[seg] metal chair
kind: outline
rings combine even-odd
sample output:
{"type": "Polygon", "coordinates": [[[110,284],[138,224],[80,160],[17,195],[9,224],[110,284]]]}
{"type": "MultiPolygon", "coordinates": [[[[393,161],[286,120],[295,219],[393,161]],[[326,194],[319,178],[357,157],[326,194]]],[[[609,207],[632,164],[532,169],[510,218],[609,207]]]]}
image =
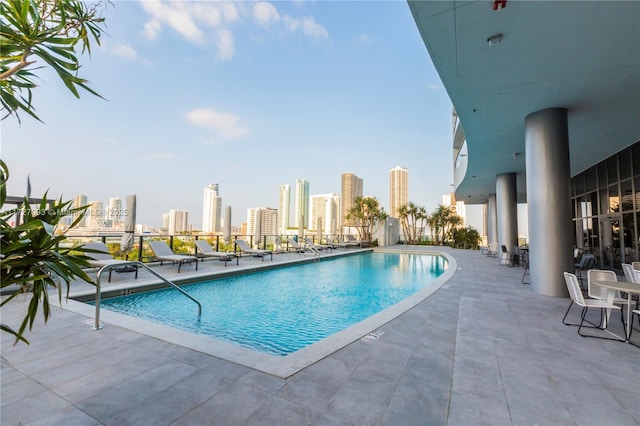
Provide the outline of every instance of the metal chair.
{"type": "Polygon", "coordinates": [[[604,300],[596,299],[585,299],[576,275],[564,271],[564,277],[572,301],[563,318],[563,324],[570,326],[578,326],[578,334],[583,337],[591,337],[612,340],[622,340],[619,336],[612,338],[603,336],[589,335],[581,333],[582,328],[592,328],[606,331],[613,335],[606,329],[607,323],[605,320],[606,309],[621,309],[620,307],[604,300]],[[569,312],[574,304],[582,307],[580,323],[570,323],[566,321],[569,312]],[[595,324],[585,318],[589,308],[600,309],[600,325],[595,324]],[[584,325],[585,322],[591,325],[584,325]]]}
{"type": "Polygon", "coordinates": [[[513,257],[512,253],[508,251],[505,245],[501,245],[501,253],[499,261],[499,265],[513,266],[513,257]]]}
{"type": "Polygon", "coordinates": [[[595,262],[595,256],[591,254],[584,254],[580,259],[579,263],[575,264],[575,274],[577,277],[581,288],[584,293],[588,290],[585,287],[582,275],[582,271],[587,271],[590,269],[592,269],[595,262]]]}

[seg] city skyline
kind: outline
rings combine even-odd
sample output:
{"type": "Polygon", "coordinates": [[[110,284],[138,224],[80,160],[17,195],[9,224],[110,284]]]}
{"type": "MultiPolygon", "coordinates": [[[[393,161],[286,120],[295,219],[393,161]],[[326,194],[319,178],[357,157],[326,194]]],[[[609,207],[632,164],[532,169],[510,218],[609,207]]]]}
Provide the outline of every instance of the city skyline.
{"type": "Polygon", "coordinates": [[[137,194],[137,222],[160,228],[162,213],[174,209],[187,210],[194,227],[202,226],[202,188],[214,181],[224,188],[224,206],[233,206],[236,225],[248,207],[278,205],[280,184],[302,177],[311,182],[313,194],[340,193],[340,174],[349,169],[367,182],[366,192],[388,206],[387,169],[401,163],[413,171],[411,188],[422,188],[408,197],[432,211],[452,183],[451,144],[451,103],[426,52],[406,2],[314,2],[238,3],[169,2],[116,2],[104,12],[109,31],[101,46],[93,46],[91,57],[83,56],[81,74],[105,100],[82,92],[79,99],[74,98],[46,67],[35,71],[43,83],[34,90],[34,104],[45,125],[25,115],[21,123],[8,119],[2,122],[2,154],[11,171],[8,195],[24,195],[29,174],[33,196],[42,196],[47,189],[51,198],[72,199],[78,193],[107,205],[109,198],[137,194]],[[177,64],[183,72],[176,73],[168,64],[177,64]]]}

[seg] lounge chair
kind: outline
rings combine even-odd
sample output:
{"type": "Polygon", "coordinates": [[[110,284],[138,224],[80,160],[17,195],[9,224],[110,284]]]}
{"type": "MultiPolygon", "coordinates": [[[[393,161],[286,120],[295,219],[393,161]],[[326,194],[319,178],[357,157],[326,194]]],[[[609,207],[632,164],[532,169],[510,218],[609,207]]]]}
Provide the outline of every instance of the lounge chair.
{"type": "Polygon", "coordinates": [[[195,266],[196,272],[198,269],[198,258],[195,256],[176,254],[173,252],[166,242],[162,241],[149,241],[148,243],[150,247],[153,252],[156,259],[160,261],[162,266],[164,261],[171,261],[173,264],[178,263],[178,274],[180,271],[182,264],[187,263],[195,262],[195,266]]]}
{"type": "Polygon", "coordinates": [[[338,242],[338,246],[347,248],[352,247],[360,246],[360,243],[347,241],[340,237],[337,237],[338,242]]]}
{"type": "Polygon", "coordinates": [[[338,246],[335,242],[335,239],[327,235],[327,236],[324,237],[325,241],[325,245],[330,246],[330,248],[334,249],[338,248],[338,246]]]}
{"type": "Polygon", "coordinates": [[[124,268],[133,267],[135,268],[135,280],[138,276],[138,265],[132,264],[125,260],[118,260],[113,258],[109,251],[108,247],[103,242],[97,242],[93,243],[90,243],[83,246],[85,249],[96,250],[96,252],[86,253],[86,256],[90,258],[89,262],[93,267],[101,268],[107,266],[113,266],[109,269],[108,282],[111,282],[111,276],[113,267],[120,265],[124,268]]]}
{"type": "Polygon", "coordinates": [[[237,265],[239,264],[239,257],[235,253],[223,252],[216,251],[211,247],[207,241],[203,240],[195,240],[196,252],[196,257],[200,256],[203,261],[205,257],[212,257],[217,258],[224,261],[225,268],[227,265],[227,261],[232,259],[236,257],[237,265]],[[198,249],[200,253],[198,255],[198,249]]]}
{"type": "Polygon", "coordinates": [[[306,247],[298,243],[295,239],[289,237],[288,242],[289,246],[296,252],[302,254],[306,252],[306,247]]]}
{"type": "Polygon", "coordinates": [[[262,258],[262,261],[264,261],[264,256],[268,254],[271,256],[271,261],[273,258],[273,252],[268,250],[256,249],[251,248],[246,241],[239,239],[238,238],[235,242],[239,248],[241,253],[247,253],[262,258]]]}
{"type": "Polygon", "coordinates": [[[314,243],[309,237],[305,237],[305,241],[308,246],[313,248],[319,251],[321,250],[325,250],[329,251],[333,249],[333,246],[331,245],[326,244],[314,243]]]}
{"type": "Polygon", "coordinates": [[[371,241],[367,240],[356,239],[353,235],[349,234],[345,237],[347,237],[347,242],[350,242],[358,244],[361,248],[362,247],[371,243],[369,242],[371,241]]]}

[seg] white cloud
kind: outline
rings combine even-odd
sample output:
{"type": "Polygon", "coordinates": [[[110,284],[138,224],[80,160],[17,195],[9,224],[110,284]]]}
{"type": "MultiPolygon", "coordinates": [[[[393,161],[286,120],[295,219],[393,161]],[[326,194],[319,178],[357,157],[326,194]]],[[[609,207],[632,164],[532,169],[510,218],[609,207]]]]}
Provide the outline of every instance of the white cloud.
{"type": "Polygon", "coordinates": [[[150,155],[150,156],[146,158],[148,159],[156,161],[168,161],[176,159],[178,157],[174,154],[176,153],[164,152],[166,153],[154,153],[150,155]]]}
{"type": "Polygon", "coordinates": [[[313,17],[304,17],[302,25],[304,34],[312,38],[317,39],[324,39],[328,38],[328,32],[323,26],[316,23],[313,17]]]}
{"type": "Polygon", "coordinates": [[[372,42],[371,38],[368,34],[364,33],[363,33],[359,35],[356,41],[357,44],[360,45],[367,45],[371,43],[372,42]]]}
{"type": "Polygon", "coordinates": [[[326,39],[330,36],[325,27],[315,22],[314,17],[297,18],[280,14],[275,6],[271,2],[261,1],[254,3],[206,1],[188,1],[172,0],[168,1],[150,0],[141,1],[142,8],[149,16],[149,20],[144,26],[142,33],[143,37],[149,41],[155,41],[164,28],[170,28],[190,42],[204,46],[213,45],[217,51],[217,57],[222,60],[231,60],[235,52],[232,25],[240,21],[244,18],[251,19],[260,27],[267,29],[279,26],[289,33],[301,32],[305,36],[315,40],[326,39]]]}
{"type": "Polygon", "coordinates": [[[256,21],[261,25],[267,27],[278,22],[281,19],[277,10],[272,4],[265,2],[259,2],[254,5],[253,10],[253,16],[256,21]]]}
{"type": "Polygon", "coordinates": [[[429,83],[427,87],[431,90],[438,90],[443,88],[443,86],[441,84],[429,83]]]}
{"type": "Polygon", "coordinates": [[[229,60],[233,57],[235,49],[233,36],[231,32],[227,30],[220,30],[216,36],[215,45],[216,43],[218,58],[222,60],[229,60]]]}
{"type": "MultiPolygon", "coordinates": [[[[228,113],[222,113],[206,108],[198,108],[190,111],[185,116],[192,125],[205,128],[213,131],[215,141],[224,141],[242,138],[249,133],[247,129],[241,126],[239,117],[228,113]]],[[[210,141],[209,143],[214,143],[214,141],[210,141]]]]}
{"type": "Polygon", "coordinates": [[[131,60],[136,60],[138,57],[137,53],[130,45],[121,43],[113,47],[112,51],[116,56],[131,60]]]}

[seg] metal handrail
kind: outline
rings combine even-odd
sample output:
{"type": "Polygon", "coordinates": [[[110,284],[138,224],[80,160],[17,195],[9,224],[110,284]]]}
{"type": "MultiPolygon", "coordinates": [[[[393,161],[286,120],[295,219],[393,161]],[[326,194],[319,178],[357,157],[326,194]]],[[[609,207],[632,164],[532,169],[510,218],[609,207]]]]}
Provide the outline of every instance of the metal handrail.
{"type": "Polygon", "coordinates": [[[101,289],[100,285],[100,281],[103,271],[113,269],[113,268],[131,265],[136,265],[144,268],[167,284],[172,286],[184,295],[193,301],[198,305],[198,318],[201,318],[201,304],[189,294],[177,285],[156,272],[145,264],[139,261],[125,261],[112,265],[105,265],[98,271],[96,281],[96,296],[95,304],[96,308],[94,329],[100,329],[100,322],[99,318],[100,314],[101,289]]]}

